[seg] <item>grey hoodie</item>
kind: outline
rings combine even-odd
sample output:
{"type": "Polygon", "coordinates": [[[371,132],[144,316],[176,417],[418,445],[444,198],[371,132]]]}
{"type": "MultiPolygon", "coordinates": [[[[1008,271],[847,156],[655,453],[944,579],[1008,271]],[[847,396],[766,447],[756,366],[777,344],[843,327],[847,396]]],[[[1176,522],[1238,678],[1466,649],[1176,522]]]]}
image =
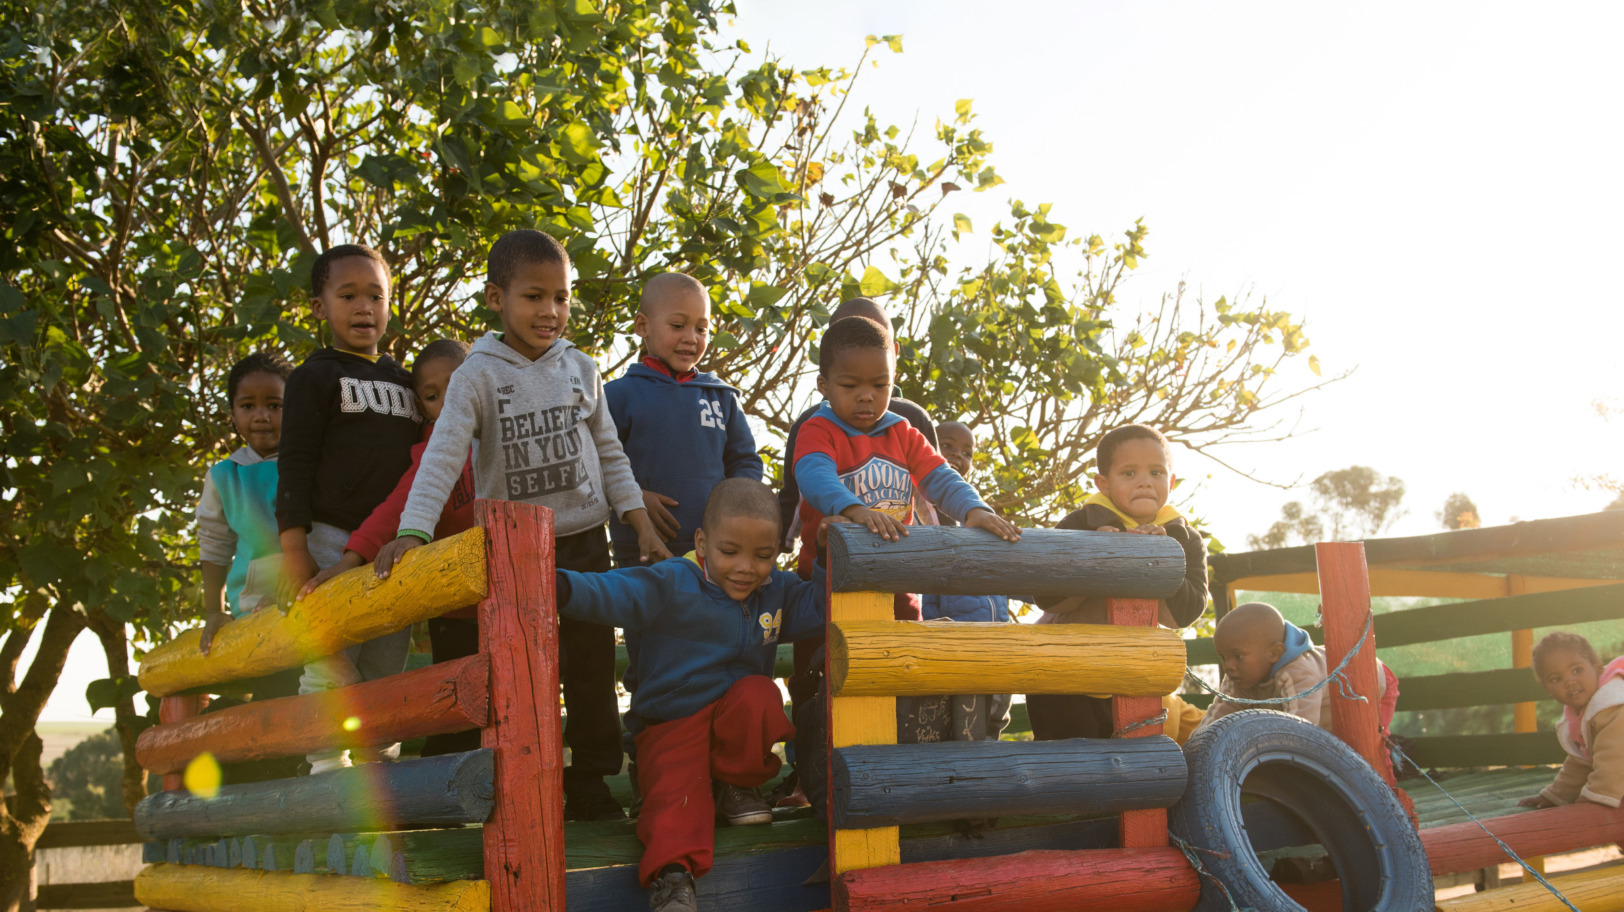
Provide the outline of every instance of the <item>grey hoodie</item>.
{"type": "Polygon", "coordinates": [[[572,535],[604,524],[613,512],[617,517],[644,506],[639,486],[619,440],[603,394],[603,384],[595,362],[561,338],[535,361],[529,361],[491,332],[476,341],[467,359],[453,374],[439,419],[425,451],[401,519],[400,533],[433,531],[474,441],[473,464],[477,497],[543,504],[553,510],[556,536],[572,535]]]}

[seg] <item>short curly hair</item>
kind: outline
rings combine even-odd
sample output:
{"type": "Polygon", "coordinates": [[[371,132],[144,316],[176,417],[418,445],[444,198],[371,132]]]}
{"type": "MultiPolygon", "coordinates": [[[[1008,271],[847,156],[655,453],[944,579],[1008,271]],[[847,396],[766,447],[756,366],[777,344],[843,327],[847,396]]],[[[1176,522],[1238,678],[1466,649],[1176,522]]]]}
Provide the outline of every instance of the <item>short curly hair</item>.
{"type": "Polygon", "coordinates": [[[1584,636],[1564,631],[1557,631],[1546,635],[1532,650],[1531,669],[1537,680],[1541,678],[1540,668],[1545,657],[1553,653],[1562,652],[1572,652],[1584,658],[1599,669],[1601,665],[1598,655],[1591,643],[1584,636]]]}
{"type": "Polygon", "coordinates": [[[512,282],[519,266],[526,263],[558,263],[568,270],[570,266],[570,258],[564,247],[556,238],[542,231],[531,229],[518,229],[505,234],[492,245],[487,257],[487,282],[505,290],[512,282]]]}
{"type": "Polygon", "coordinates": [[[1096,472],[1101,475],[1108,475],[1117,449],[1123,444],[1135,439],[1146,439],[1156,441],[1170,457],[1170,449],[1168,440],[1160,431],[1143,424],[1129,424],[1115,428],[1104,435],[1097,446],[1096,461],[1096,472]]]}
{"type": "Polygon", "coordinates": [[[889,353],[893,350],[893,337],[889,329],[873,320],[865,317],[852,316],[831,323],[820,340],[818,364],[820,374],[827,376],[836,356],[846,350],[860,348],[877,348],[889,353]]]}
{"type": "Polygon", "coordinates": [[[246,356],[236,362],[229,371],[227,376],[228,404],[234,403],[236,394],[243,378],[256,373],[266,373],[278,376],[285,381],[293,369],[292,364],[279,353],[272,351],[257,351],[246,356]]]}
{"type": "Polygon", "coordinates": [[[312,266],[310,281],[310,293],[313,298],[320,296],[331,275],[332,263],[351,257],[362,257],[370,259],[379,264],[385,276],[386,286],[390,281],[389,266],[381,252],[370,247],[354,244],[344,244],[330,248],[319,255],[312,266]]]}

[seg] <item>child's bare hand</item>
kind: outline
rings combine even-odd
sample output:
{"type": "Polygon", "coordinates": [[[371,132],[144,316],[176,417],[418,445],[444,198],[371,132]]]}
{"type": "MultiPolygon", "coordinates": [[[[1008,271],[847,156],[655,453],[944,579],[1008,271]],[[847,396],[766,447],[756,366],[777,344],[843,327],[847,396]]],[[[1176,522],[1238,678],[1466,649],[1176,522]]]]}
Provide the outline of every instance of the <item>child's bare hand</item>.
{"type": "Polygon", "coordinates": [[[1018,527],[988,510],[978,508],[971,511],[965,521],[965,527],[981,529],[988,531],[1010,542],[1018,542],[1021,538],[1021,533],[1018,527]]]}
{"type": "Polygon", "coordinates": [[[648,564],[672,558],[672,554],[664,543],[663,538],[656,529],[647,509],[636,509],[625,512],[623,520],[635,530],[638,536],[641,563],[648,564]]]}
{"type": "Polygon", "coordinates": [[[420,537],[408,534],[402,535],[384,545],[379,551],[374,561],[374,571],[377,578],[381,580],[388,579],[393,569],[407,552],[424,544],[420,537]]]}
{"type": "Polygon", "coordinates": [[[340,561],[321,571],[302,587],[295,600],[301,601],[330,579],[350,570],[360,566],[366,562],[358,553],[346,550],[341,557],[340,561]]]}
{"type": "Polygon", "coordinates": [[[1112,526],[1102,526],[1094,531],[1100,532],[1119,533],[1125,531],[1112,526]]]}
{"type": "Polygon", "coordinates": [[[294,602],[297,595],[307,582],[319,572],[319,568],[307,550],[302,551],[284,551],[281,564],[281,571],[277,586],[277,605],[284,615],[294,602]]]}
{"type": "Polygon", "coordinates": [[[1554,807],[1554,803],[1542,795],[1535,795],[1518,801],[1519,806],[1543,809],[1554,807]]]}
{"type": "Polygon", "coordinates": [[[1163,536],[1167,535],[1166,529],[1162,526],[1151,523],[1147,523],[1127,531],[1138,534],[1155,535],[1163,536]]]}
{"type": "Polygon", "coordinates": [[[667,508],[679,505],[678,501],[665,495],[644,489],[641,493],[646,512],[653,525],[656,532],[663,540],[675,539],[680,531],[680,524],[667,508]]]}
{"type": "Polygon", "coordinates": [[[887,541],[898,541],[909,534],[906,525],[887,514],[861,506],[852,506],[843,511],[841,515],[856,523],[864,525],[872,532],[887,541]]]}
{"type": "Polygon", "coordinates": [[[219,629],[232,620],[229,614],[222,612],[211,612],[207,617],[203,626],[199,646],[201,655],[208,656],[212,647],[212,642],[219,629]]]}
{"type": "Polygon", "coordinates": [[[827,549],[829,525],[836,523],[849,523],[853,521],[841,515],[822,516],[816,535],[816,544],[819,549],[827,549]]]}

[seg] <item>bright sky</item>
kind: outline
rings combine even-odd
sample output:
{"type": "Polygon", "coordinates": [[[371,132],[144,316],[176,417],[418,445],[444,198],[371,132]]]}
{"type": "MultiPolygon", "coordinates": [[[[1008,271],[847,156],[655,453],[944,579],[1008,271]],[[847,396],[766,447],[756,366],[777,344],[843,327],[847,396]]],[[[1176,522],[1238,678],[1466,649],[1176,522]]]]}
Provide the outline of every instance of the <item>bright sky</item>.
{"type": "MultiPolygon", "coordinates": [[[[990,225],[1010,198],[1055,203],[1053,218],[1077,232],[1113,235],[1142,215],[1151,229],[1146,260],[1122,296],[1128,307],[1150,306],[1182,278],[1211,298],[1249,291],[1307,320],[1309,338],[1328,375],[1356,367],[1353,377],[1304,401],[1303,435],[1284,444],[1230,449],[1224,458],[1283,483],[1358,463],[1405,480],[1409,513],[1392,529],[1398,535],[1438,530],[1434,514],[1452,491],[1468,492],[1489,524],[1598,510],[1611,496],[1574,487],[1573,475],[1611,471],[1624,442],[1624,419],[1596,419],[1591,401],[1624,395],[1615,364],[1624,316],[1614,263],[1624,246],[1624,122],[1617,116],[1624,66],[1615,38],[1624,31],[1624,4],[1009,3],[997,8],[956,0],[824,0],[812,15],[805,4],[741,0],[733,32],[798,66],[849,65],[862,53],[865,34],[902,34],[905,54],[880,53],[856,93],[884,122],[929,124],[952,113],[955,99],[973,97],[978,126],[997,144],[993,162],[1008,184],[959,204],[979,228],[990,225]]],[[[1175,468],[1203,485],[1190,496],[1230,549],[1266,528],[1293,495],[1189,459],[1175,468]]],[[[77,645],[45,719],[85,719],[84,686],[106,672],[88,633],[77,645]]]]}

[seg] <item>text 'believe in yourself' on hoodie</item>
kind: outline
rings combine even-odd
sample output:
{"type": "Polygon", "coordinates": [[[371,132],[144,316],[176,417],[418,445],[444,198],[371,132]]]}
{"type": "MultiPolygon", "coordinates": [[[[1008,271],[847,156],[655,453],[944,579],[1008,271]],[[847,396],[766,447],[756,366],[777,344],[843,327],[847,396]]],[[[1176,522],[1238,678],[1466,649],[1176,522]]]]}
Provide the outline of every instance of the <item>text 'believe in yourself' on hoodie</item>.
{"type": "Polygon", "coordinates": [[[386,499],[411,460],[410,451],[419,438],[422,422],[408,372],[386,354],[373,358],[328,347],[314,352],[286,379],[276,507],[279,531],[308,527],[319,521],[352,532],[386,499]]]}
{"type": "MultiPolygon", "coordinates": [[[[680,526],[677,536],[667,543],[675,555],[690,551],[710,493],[723,479],[739,477],[761,480],[764,467],[737,397],[737,390],[710,373],[688,372],[680,379],[671,375],[659,361],[631,365],[624,375],[604,386],[612,418],[640,487],[677,500],[677,504],[668,508],[680,526]]],[[[638,563],[638,539],[634,529],[612,517],[609,528],[617,562],[623,565],[638,563]]]]}
{"type": "Polygon", "coordinates": [[[422,458],[398,531],[430,540],[474,441],[473,464],[478,497],[542,504],[553,510],[555,535],[562,538],[600,526],[610,517],[643,507],[641,493],[610,417],[596,363],[566,340],[558,339],[534,362],[524,357],[491,332],[480,338],[450,380],[440,417],[422,458]]]}

